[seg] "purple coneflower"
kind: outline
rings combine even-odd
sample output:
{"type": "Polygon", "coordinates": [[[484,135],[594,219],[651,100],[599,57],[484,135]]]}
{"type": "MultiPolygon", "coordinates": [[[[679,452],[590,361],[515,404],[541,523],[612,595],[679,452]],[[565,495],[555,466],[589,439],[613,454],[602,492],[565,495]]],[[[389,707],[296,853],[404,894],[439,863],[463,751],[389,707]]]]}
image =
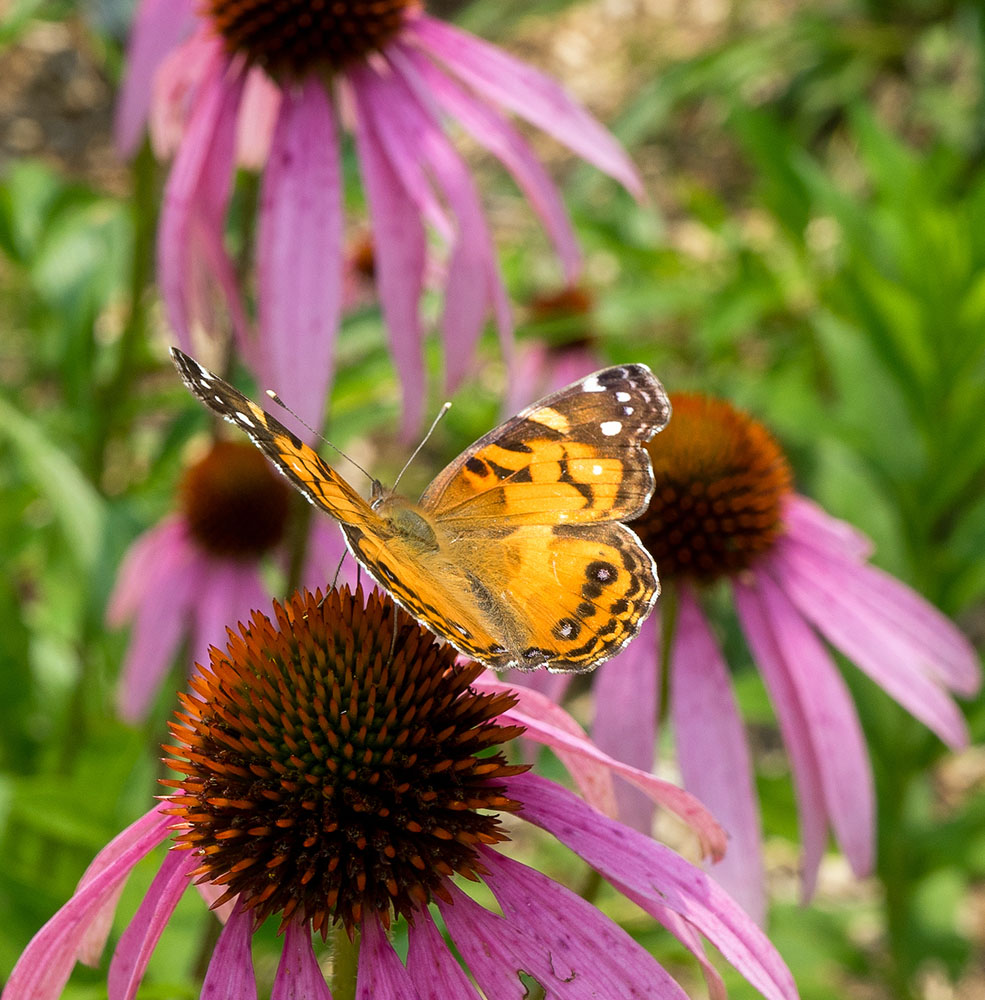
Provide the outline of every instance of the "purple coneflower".
{"type": "MultiPolygon", "coordinates": [[[[265,920],[277,921],[284,945],[271,993],[274,1000],[331,998],[316,959],[313,937],[333,937],[336,970],[358,949],[357,997],[366,998],[517,998],[525,992],[521,971],[555,998],[685,998],[684,991],[632,937],[583,898],[512,856],[511,832],[520,819],[562,842],[624,895],[665,925],[699,958],[715,997],[724,996],[724,986],[703,951],[699,931],[767,998],[797,997],[789,972],[767,939],[713,880],[669,849],[612,819],[591,802],[610,809],[612,772],[619,772],[688,820],[710,852],[724,847],[720,829],[688,794],[600,754],[563,711],[534,692],[515,693],[497,681],[483,680],[479,664],[456,665],[455,654],[381,595],[345,590],[295,596],[269,618],[257,612],[195,678],[173,725],[171,795],[108,845],[85,873],[74,896],[30,942],[7,983],[2,1000],[56,1000],[77,960],[95,962],[105,942],[120,889],[135,864],[173,833],[173,841],[143,902],[116,945],[108,976],[110,998],[128,1000],[136,994],[152,952],[182,894],[195,882],[227,916],[206,973],[202,996],[257,997],[250,940],[265,920]],[[553,745],[583,791],[580,795],[508,762],[502,748],[525,729],[528,737],[553,745]],[[396,920],[406,920],[409,948],[402,962],[386,934],[396,920]],[[499,912],[480,904],[462,889],[471,882],[485,884],[499,912]],[[465,965],[454,959],[437,917],[465,965]]],[[[337,984],[352,996],[352,980],[339,971],[337,984]]]]}
{"type": "Polygon", "coordinates": [[[171,323],[187,351],[203,300],[202,275],[207,272],[225,293],[244,353],[267,384],[289,390],[306,421],[319,425],[331,376],[334,339],[342,305],[343,217],[339,150],[343,122],[352,128],[373,230],[378,291],[404,393],[405,428],[416,428],[422,414],[424,375],[420,310],[429,230],[447,248],[442,325],[449,385],[466,372],[486,318],[492,310],[505,344],[512,324],[486,221],[470,171],[445,132],[445,120],[453,120],[504,164],[537,212],[558,252],[567,280],[574,280],[581,265],[578,248],[558,192],[505,110],[544,130],[639,195],[642,187],[634,168],[613,137],[551,80],[501,50],[424,13],[418,0],[356,0],[319,4],[291,0],[144,0],[137,16],[118,121],[118,139],[123,151],[132,151],[149,114],[159,150],[177,150],[165,194],[159,240],[159,278],[171,323]],[[222,238],[236,162],[263,167],[257,249],[258,342],[253,343],[222,238]]]}
{"type": "MultiPolygon", "coordinates": [[[[183,642],[188,644],[188,663],[207,662],[209,645],[223,641],[226,626],[268,602],[270,596],[260,573],[263,557],[277,553],[289,522],[290,488],[250,443],[218,442],[200,459],[188,467],[179,486],[179,509],[139,537],[129,549],[118,575],[106,615],[111,626],[132,623],[132,632],[120,679],[117,707],[122,718],[131,722],[144,718],[183,642]]],[[[314,523],[301,582],[312,587],[329,585],[345,549],[335,523],[320,519],[314,523]]]]}
{"type": "MultiPolygon", "coordinates": [[[[649,446],[656,484],[648,514],[632,525],[655,557],[664,590],[656,613],[636,641],[595,675],[593,737],[604,750],[647,770],[652,767],[657,714],[664,710],[672,725],[684,786],[706,804],[730,834],[729,850],[714,873],[751,914],[761,921],[765,910],[760,824],[749,752],[725,662],[702,609],[702,598],[722,583],[728,588],[753,659],[762,672],[791,762],[800,811],[805,896],[812,894],[830,828],[858,876],[871,871],[874,839],[874,794],[866,745],[850,694],[833,660],[829,645],[855,663],[892,697],[953,748],[966,744],[966,724],[950,693],[972,695],[980,685],[980,665],[972,647],[952,623],[910,588],[868,563],[872,545],[853,528],[792,491],[791,469],[777,442],[762,425],[725,402],[698,395],[672,394],[673,417],[667,429],[649,446]]],[[[623,788],[623,820],[649,830],[651,807],[623,788]]]]}

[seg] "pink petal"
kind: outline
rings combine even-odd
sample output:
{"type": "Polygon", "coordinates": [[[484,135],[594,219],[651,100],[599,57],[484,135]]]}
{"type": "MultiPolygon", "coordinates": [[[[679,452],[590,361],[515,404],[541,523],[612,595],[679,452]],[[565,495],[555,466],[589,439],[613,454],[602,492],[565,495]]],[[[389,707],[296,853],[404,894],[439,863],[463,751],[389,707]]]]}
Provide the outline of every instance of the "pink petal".
{"type": "Polygon", "coordinates": [[[833,517],[812,501],[798,494],[790,494],[783,504],[783,522],[790,535],[817,545],[823,551],[840,553],[844,558],[859,561],[869,558],[875,549],[870,539],[847,522],[833,517]]]}
{"type": "Polygon", "coordinates": [[[420,994],[416,990],[406,969],[395,952],[386,935],[374,917],[370,916],[363,924],[359,955],[356,995],[356,1000],[421,1000],[420,994]]]}
{"type": "Polygon", "coordinates": [[[549,955],[554,973],[568,988],[558,988],[558,996],[579,995],[590,997],[608,994],[624,998],[687,998],[683,990],[659,963],[627,933],[593,905],[569,889],[532,868],[487,849],[482,851],[482,859],[489,872],[486,882],[501,906],[504,918],[521,934],[531,936],[533,945],[549,955]],[[558,926],[558,914],[564,914],[563,931],[558,926]]]}
{"type": "Polygon", "coordinates": [[[481,907],[455,886],[449,885],[453,903],[437,902],[452,940],[484,995],[495,1000],[526,1000],[528,993],[519,976],[520,970],[544,985],[547,996],[562,997],[561,986],[546,950],[527,935],[513,927],[503,918],[481,907]]]}
{"type": "Polygon", "coordinates": [[[679,605],[671,661],[669,699],[676,749],[684,786],[709,808],[726,830],[730,841],[724,859],[713,867],[712,874],[760,926],[764,925],[766,907],[760,824],[752,767],[746,735],[733,693],[728,669],[692,592],[682,585],[679,592],[679,605]]]}
{"type": "Polygon", "coordinates": [[[408,61],[442,109],[455,119],[481,144],[503,163],[540,217],[562,263],[566,282],[573,283],[578,279],[582,264],[580,250],[558,190],[519,132],[492,108],[478,101],[412,47],[394,44],[387,51],[392,61],[399,55],[408,61]]]}
{"type": "Polygon", "coordinates": [[[330,991],[316,959],[312,946],[311,935],[308,924],[293,921],[288,924],[285,934],[282,953],[272,989],[271,1000],[332,1000],[330,991]]]}
{"type": "Polygon", "coordinates": [[[196,22],[194,0],[144,0],[135,16],[126,58],[119,99],[117,105],[114,127],[115,144],[122,157],[129,158],[136,150],[141,138],[151,100],[153,79],[164,57],[192,31],[196,22]]]}
{"type": "Polygon", "coordinates": [[[322,426],[328,389],[332,382],[335,341],[341,314],[342,235],[341,181],[335,115],[321,79],[311,76],[300,91],[285,91],[261,191],[258,240],[258,295],[262,376],[314,429],[322,426]]]}
{"type": "Polygon", "coordinates": [[[283,91],[261,69],[255,68],[248,72],[243,94],[236,139],[236,162],[243,169],[260,172],[267,161],[280,110],[283,91]]]}
{"type": "Polygon", "coordinates": [[[81,950],[92,944],[87,935],[93,921],[102,921],[107,903],[118,898],[121,888],[134,866],[165,838],[173,819],[162,815],[156,807],[133,824],[101,852],[83,877],[75,894],[39,931],[24,950],[6,983],[3,993],[4,1000],[58,1000],[81,950]]]}
{"type": "Polygon", "coordinates": [[[216,71],[224,62],[220,42],[204,23],[199,30],[162,60],[154,78],[148,125],[152,150],[156,158],[162,161],[171,159],[179,149],[204,84],[208,83],[216,71]]]}
{"type": "Polygon", "coordinates": [[[660,923],[693,955],[700,965],[707,984],[710,1000],[727,1000],[728,996],[724,982],[713,963],[708,957],[701,937],[691,924],[677,913],[662,906],[650,899],[646,899],[623,884],[613,880],[612,885],[660,923]]]}
{"type": "Polygon", "coordinates": [[[221,932],[212,955],[200,995],[202,1000],[257,1000],[257,989],[252,960],[253,915],[248,911],[239,908],[233,913],[221,932]]]}
{"type": "Polygon", "coordinates": [[[581,157],[617,180],[638,198],[643,194],[642,182],[629,157],[608,131],[553,80],[498,48],[444,22],[424,15],[407,20],[403,36],[419,45],[482,95],[496,102],[550,134],[581,157]]]}
{"type": "MultiPolygon", "coordinates": [[[[528,737],[539,740],[556,751],[563,751],[571,755],[580,756],[591,762],[604,764],[612,771],[642,790],[654,801],[672,811],[687,823],[698,834],[702,855],[719,859],[726,849],[725,833],[704,806],[685,791],[656,777],[606,755],[587,739],[574,736],[543,720],[538,709],[536,716],[523,710],[529,702],[530,691],[514,691],[522,696],[518,706],[502,714],[499,719],[526,727],[528,737]]],[[[491,689],[488,681],[481,681],[484,688],[491,689]]],[[[472,685],[478,689],[480,681],[472,685]]]]}
{"type": "MultiPolygon", "coordinates": [[[[653,771],[658,707],[659,644],[656,615],[652,615],[644,623],[638,636],[620,653],[596,671],[593,686],[594,719],[592,725],[592,739],[600,750],[646,772],[653,771]]],[[[620,819],[629,826],[647,834],[652,828],[654,805],[646,796],[618,781],[615,786],[620,819]]]]}
{"type": "MultiPolygon", "coordinates": [[[[428,167],[455,217],[455,235],[452,241],[444,294],[442,325],[446,359],[446,383],[450,391],[458,384],[472,361],[492,299],[492,287],[499,279],[491,241],[475,187],[464,163],[415,92],[415,87],[398,63],[391,63],[392,74],[386,76],[366,68],[361,71],[361,88],[368,91],[374,104],[373,114],[380,137],[399,134],[401,127],[415,135],[415,158],[428,167]]],[[[391,165],[399,169],[391,155],[391,165]]]]}
{"type": "Polygon", "coordinates": [[[169,319],[183,349],[193,350],[192,331],[201,310],[202,287],[209,277],[215,278],[229,299],[235,321],[243,322],[241,306],[237,305],[232,268],[222,247],[222,227],[230,188],[234,149],[235,122],[243,81],[242,75],[228,81],[222,74],[223,66],[217,55],[200,95],[165,188],[158,238],[158,262],[159,280],[169,319]]]}
{"type": "MultiPolygon", "coordinates": [[[[504,683],[495,679],[495,675],[488,673],[473,681],[472,688],[477,691],[515,694],[518,698],[517,710],[541,723],[547,723],[555,730],[564,732],[586,746],[591,745],[583,728],[551,698],[534,689],[504,683]]],[[[583,797],[607,815],[617,816],[617,805],[611,771],[606,764],[578,753],[571,753],[561,746],[538,738],[543,735],[537,731],[530,734],[534,741],[550,745],[573,779],[583,797]]]]}
{"type": "Polygon", "coordinates": [[[237,630],[237,625],[248,620],[253,609],[265,611],[270,608],[271,600],[256,565],[221,561],[203,554],[199,557],[197,578],[200,590],[194,609],[194,629],[191,646],[192,662],[205,667],[210,663],[209,649],[212,645],[224,651],[228,640],[227,629],[237,630]]]}
{"type": "Polygon", "coordinates": [[[705,873],[691,865],[669,849],[642,834],[604,816],[568,790],[530,773],[509,778],[508,793],[524,803],[520,817],[550,832],[605,877],[628,886],[639,895],[679,913],[698,929],[754,987],[770,1000],[796,1000],[797,991],[788,969],[768,939],[731,898],[705,873]]]}
{"type": "Polygon", "coordinates": [[[777,552],[801,565],[805,574],[836,578],[840,589],[853,600],[860,616],[864,613],[872,628],[904,639],[912,648],[911,657],[919,667],[945,685],[964,695],[973,696],[981,687],[981,670],[976,650],[954,623],[920,595],[888,573],[821,545],[816,537],[791,529],[787,537],[781,540],[777,552]]]}
{"type": "Polygon", "coordinates": [[[815,891],[817,874],[826,845],[828,815],[822,767],[818,760],[803,706],[790,676],[783,649],[779,646],[757,592],[741,586],[735,586],[735,599],[740,621],[749,646],[768,686],[792,768],[799,809],[799,817],[803,847],[802,877],[804,898],[809,899],[815,891]]]}
{"type": "Polygon", "coordinates": [[[924,663],[906,638],[883,626],[882,622],[847,592],[858,566],[843,567],[832,561],[823,566],[799,558],[801,550],[794,551],[789,546],[778,550],[781,555],[770,562],[770,572],[805,618],[813,623],[826,639],[864,671],[891,696],[953,748],[967,745],[967,726],[956,705],[935,680],[927,676],[924,663]]]}
{"type": "Polygon", "coordinates": [[[872,869],[875,832],[875,795],[865,740],[847,687],[823,645],[777,585],[763,573],[755,579],[761,602],[785,660],[789,680],[802,707],[801,711],[819,763],[827,807],[837,839],[858,877],[868,875],[872,869]]]}
{"type": "Polygon", "coordinates": [[[122,719],[132,723],[144,718],[174,658],[182,639],[187,633],[189,610],[199,593],[196,556],[187,544],[168,552],[150,576],[147,596],[137,611],[117,690],[117,709],[122,719]]]}
{"type": "Polygon", "coordinates": [[[426,908],[416,915],[408,930],[409,943],[406,969],[421,1000],[479,1000],[479,995],[459,962],[453,956],[426,908]]]}
{"type": "Polygon", "coordinates": [[[139,987],[151,956],[161,935],[181,897],[190,884],[189,874],[200,861],[190,852],[173,850],[168,852],[138,909],[116,947],[110,967],[108,979],[108,1000],[132,1000],[139,987]]]}
{"type": "Polygon", "coordinates": [[[125,556],[109,599],[106,615],[107,623],[114,627],[121,627],[135,615],[151,586],[153,576],[163,563],[175,559],[175,553],[188,548],[187,527],[183,519],[176,515],[170,515],[141,535],[132,543],[125,556]]]}
{"type": "Polygon", "coordinates": [[[376,132],[371,108],[358,86],[353,86],[359,110],[356,132],[357,151],[372,222],[377,283],[382,311],[403,393],[403,434],[405,438],[419,427],[422,419],[426,385],[424,370],[421,323],[419,309],[423,287],[426,239],[416,202],[393,166],[376,132]]]}

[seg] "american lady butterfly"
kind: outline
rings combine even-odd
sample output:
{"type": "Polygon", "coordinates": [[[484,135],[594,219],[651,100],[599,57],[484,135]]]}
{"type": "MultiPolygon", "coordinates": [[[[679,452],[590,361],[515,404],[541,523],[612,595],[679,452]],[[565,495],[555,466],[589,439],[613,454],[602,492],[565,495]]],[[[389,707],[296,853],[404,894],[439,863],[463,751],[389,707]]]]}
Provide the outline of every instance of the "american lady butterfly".
{"type": "Polygon", "coordinates": [[[668,423],[671,403],[648,367],[638,364],[607,368],[543,399],[479,439],[441,472],[416,504],[374,482],[368,503],[311,448],[248,398],[179,350],[172,349],[173,360],[188,388],[213,411],[241,428],[307,499],[339,521],[351,553],[396,602],[463,653],[497,670],[546,668],[560,672],[587,672],[622,649],[637,633],[659,594],[655,563],[634,532],[623,523],[645,512],[655,484],[645,443],[668,423]]]}

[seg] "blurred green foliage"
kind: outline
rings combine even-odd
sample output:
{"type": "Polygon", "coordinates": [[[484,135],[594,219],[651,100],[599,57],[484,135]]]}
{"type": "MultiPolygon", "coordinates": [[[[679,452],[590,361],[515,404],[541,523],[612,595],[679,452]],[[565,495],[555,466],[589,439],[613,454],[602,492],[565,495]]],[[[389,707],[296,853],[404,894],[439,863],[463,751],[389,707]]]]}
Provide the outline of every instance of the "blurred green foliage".
{"type": "MultiPolygon", "coordinates": [[[[980,3],[934,0],[804,3],[733,0],[705,41],[680,58],[656,37],[624,39],[653,55],[651,64],[622,66],[626,93],[613,127],[647,171],[653,204],[643,209],[588,170],[562,165],[571,210],[588,253],[588,279],[596,305],[586,327],[604,359],[648,361],[669,386],[721,393],[768,420],[790,450],[802,490],[874,537],[878,563],[910,582],[981,638],[985,625],[985,24],[980,3]]],[[[102,623],[106,600],[126,544],[170,509],[183,446],[205,421],[163,360],[166,341],[149,282],[158,174],[144,153],[123,192],[45,157],[7,159],[0,175],[0,534],[5,540],[0,599],[0,973],[7,971],[33,933],[67,897],[92,854],[151,801],[162,722],[134,731],[114,720],[110,704],[124,641],[102,623]]],[[[942,746],[846,665],[876,768],[880,821],[879,870],[873,884],[800,908],[785,896],[774,907],[770,931],[795,973],[804,999],[926,996],[927,977],[969,983],[985,961],[985,933],[958,918],[985,894],[985,772],[953,795],[941,774],[942,746]]],[[[333,435],[340,444],[370,436],[385,467],[399,468],[401,449],[388,438],[398,396],[375,309],[365,308],[347,319],[333,404],[333,435]]],[[[475,0],[451,5],[467,26],[505,43],[550,37],[551,18],[597,31],[600,3],[475,0]]],[[[421,465],[436,468],[495,421],[502,387],[490,338],[484,378],[462,396],[421,465]]],[[[187,906],[153,958],[146,996],[194,996],[190,972],[204,920],[199,907],[187,906]]],[[[511,221],[501,243],[509,287],[522,302],[557,280],[540,236],[511,221]]],[[[780,854],[791,858],[796,837],[789,779],[764,766],[760,781],[766,831],[780,854]]],[[[21,0],[0,16],[0,61],[41,19],[76,19],[74,5],[21,0]]],[[[750,724],[768,731],[773,721],[755,673],[741,668],[737,688],[750,724]]],[[[120,66],[116,42],[94,34],[119,14],[96,4],[88,27],[107,76],[120,66]]],[[[508,221],[516,217],[516,193],[496,174],[483,180],[490,200],[508,221]]],[[[629,914],[626,923],[671,966],[688,965],[683,956],[629,914]]],[[[82,970],[68,995],[99,996],[98,979],[82,970]]],[[[985,736],[985,704],[968,705],[974,741],[985,736]]],[[[126,891],[121,913],[133,912],[150,868],[126,891]]],[[[544,334],[520,309],[520,337],[544,334]]],[[[728,980],[733,997],[753,995],[746,983],[728,980]]],[[[548,331],[554,341],[569,336],[562,324],[548,331]]]]}

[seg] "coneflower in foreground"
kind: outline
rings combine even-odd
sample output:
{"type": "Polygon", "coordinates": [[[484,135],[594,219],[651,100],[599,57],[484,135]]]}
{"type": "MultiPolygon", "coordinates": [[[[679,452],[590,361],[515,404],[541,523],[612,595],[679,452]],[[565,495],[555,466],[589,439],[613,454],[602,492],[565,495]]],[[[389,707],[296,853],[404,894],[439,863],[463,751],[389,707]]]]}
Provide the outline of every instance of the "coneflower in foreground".
{"type": "Polygon", "coordinates": [[[194,882],[227,918],[211,956],[202,996],[256,997],[250,939],[265,920],[277,921],[284,945],[271,993],[273,1000],[330,998],[314,949],[332,931],[338,992],[365,998],[517,998],[526,990],[519,973],[541,983],[548,998],[677,998],[686,993],[621,927],[572,891],[516,859],[503,814],[529,822],[563,843],[630,899],[665,925],[698,957],[716,997],[724,990],[695,932],[701,932],[766,998],[796,998],[790,974],[768,940],[714,882],[675,853],[604,814],[612,805],[612,772],[619,772],[688,820],[712,855],[723,849],[722,832],[695,800],[674,787],[603,756],[560,709],[531,691],[519,696],[501,683],[482,679],[479,664],[456,665],[454,653],[380,595],[344,590],[296,597],[274,608],[273,620],[257,612],[195,678],[173,725],[171,795],[105,847],[82,878],[75,895],[30,942],[7,983],[2,1000],[52,1000],[59,995],[76,960],[95,962],[105,942],[119,891],[134,865],[172,834],[172,844],[142,904],[117,943],[107,976],[111,1000],[134,997],[154,948],[183,892],[194,882]],[[508,762],[501,747],[524,732],[554,747],[582,790],[581,796],[508,762]],[[386,932],[397,920],[407,921],[407,960],[400,960],[386,932]],[[480,880],[493,894],[499,913],[477,903],[462,888],[480,880]],[[339,949],[358,950],[358,972],[347,973],[339,949]]]}

